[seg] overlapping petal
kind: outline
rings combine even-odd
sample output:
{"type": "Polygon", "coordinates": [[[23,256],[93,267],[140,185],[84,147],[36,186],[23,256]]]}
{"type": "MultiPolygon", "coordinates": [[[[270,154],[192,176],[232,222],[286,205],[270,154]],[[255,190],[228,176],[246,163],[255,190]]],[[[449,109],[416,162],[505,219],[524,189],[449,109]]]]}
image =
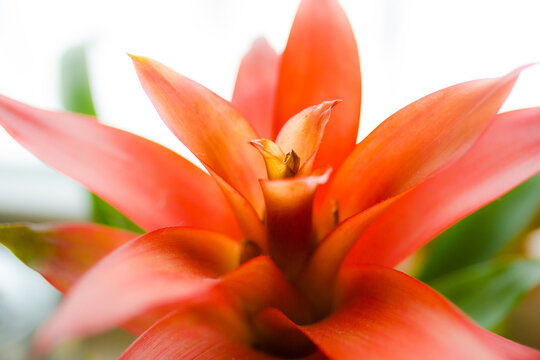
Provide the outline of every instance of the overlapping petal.
{"type": "Polygon", "coordinates": [[[55,315],[40,331],[35,340],[36,349],[40,352],[46,351],[59,342],[68,338],[96,333],[107,329],[157,307],[171,304],[203,293],[219,282],[218,277],[238,266],[238,243],[220,234],[200,230],[181,228],[165,228],[139,237],[125,244],[106,257],[83,276],[69,292],[55,315]]]}
{"type": "Polygon", "coordinates": [[[453,359],[497,359],[530,360],[540,358],[540,352],[512,342],[489,332],[475,325],[450,303],[426,285],[393,269],[369,266],[346,270],[341,277],[338,307],[334,313],[317,323],[299,327],[329,358],[342,360],[353,359],[380,360],[453,359]]]}
{"type": "Polygon", "coordinates": [[[211,174],[229,202],[234,212],[242,232],[243,237],[243,241],[249,241],[253,242],[262,250],[268,250],[267,242],[265,230],[259,216],[254,208],[244,196],[213,171],[209,169],[210,174],[211,174]]]}
{"type": "Polygon", "coordinates": [[[300,174],[309,174],[312,169],[316,155],[321,143],[327,123],[330,118],[331,109],[340,101],[334,100],[332,101],[325,101],[320,104],[312,106],[301,111],[286,122],[281,129],[276,139],[276,143],[285,154],[294,151],[298,156],[300,160],[300,174]]]}
{"type": "Polygon", "coordinates": [[[336,0],[305,0],[301,2],[286,47],[282,55],[276,98],[273,133],[276,137],[281,128],[289,118],[306,108],[327,100],[338,99],[343,100],[343,104],[336,108],[332,115],[332,120],[327,127],[322,143],[315,162],[315,167],[330,165],[336,170],[356,143],[360,115],[361,85],[360,67],[357,46],[351,27],[343,10],[336,0]]]}
{"type": "Polygon", "coordinates": [[[323,204],[318,221],[321,232],[328,232],[332,226],[331,208],[338,206],[339,210],[339,219],[343,220],[383,200],[410,188],[463,154],[485,129],[508,95],[521,70],[518,69],[500,78],[477,80],[453,86],[431,94],[405,107],[386,120],[361,142],[354,149],[337,173],[323,204]]]}
{"type": "Polygon", "coordinates": [[[216,292],[225,293],[238,302],[246,311],[257,312],[268,306],[278,307],[292,318],[302,322],[308,321],[311,315],[310,310],[302,296],[292,286],[269,258],[262,256],[254,259],[237,268],[239,260],[239,247],[237,242],[220,234],[188,228],[166,228],[144,235],[129,242],[114,251],[85,274],[68,293],[57,312],[39,332],[35,340],[35,348],[38,353],[44,353],[59,342],[74,337],[93,334],[120,324],[133,331],[138,332],[176,308],[180,309],[195,300],[202,301],[213,297],[216,292]]]}
{"type": "MultiPolygon", "coordinates": [[[[124,360],[152,359],[173,360],[192,359],[209,360],[231,359],[242,360],[278,360],[282,357],[272,356],[253,349],[255,340],[246,319],[231,307],[215,301],[210,304],[206,304],[185,311],[173,313],[160,321],[135,341],[124,353],[119,359],[124,360]]],[[[319,352],[297,360],[322,360],[327,358],[319,352]]]]}
{"type": "Polygon", "coordinates": [[[312,217],[313,201],[317,188],[328,180],[330,169],[326,168],[314,173],[309,176],[301,176],[292,178],[260,181],[264,196],[266,208],[266,224],[268,239],[268,243],[270,254],[278,266],[289,276],[294,278],[303,267],[314,245],[315,239],[312,227],[312,217]]]}
{"type": "Polygon", "coordinates": [[[231,102],[244,116],[250,123],[259,136],[259,138],[272,138],[272,125],[275,96],[277,84],[279,64],[279,56],[276,52],[264,38],[259,38],[253,44],[250,50],[241,61],[231,102]]]}
{"type": "Polygon", "coordinates": [[[83,223],[63,223],[61,224],[10,224],[0,226],[0,243],[7,247],[25,264],[38,272],[57,289],[62,292],[66,292],[88,269],[109,253],[126,242],[137,237],[137,234],[100,225],[83,223]]]}
{"type": "Polygon", "coordinates": [[[126,132],[100,124],[92,117],[67,113],[61,113],[41,110],[4,97],[0,96],[0,124],[22,145],[46,163],[73,178],[104,199],[146,230],[175,225],[193,226],[218,231],[234,236],[238,236],[238,228],[233,215],[225,199],[212,179],[200,169],[170,150],[148,140],[126,132]]]}
{"type": "Polygon", "coordinates": [[[201,85],[177,73],[158,62],[147,58],[132,56],[139,78],[146,92],[164,121],[175,134],[200,160],[231,185],[245,196],[254,206],[258,210],[262,208],[262,196],[256,180],[265,177],[265,171],[263,162],[256,150],[249,145],[249,141],[258,138],[255,132],[238,111],[228,102],[201,85]]]}
{"type": "Polygon", "coordinates": [[[472,212],[494,200],[540,171],[540,108],[529,108],[497,115],[490,126],[467,153],[455,162],[406,193],[391,205],[363,234],[356,243],[346,261],[350,264],[372,263],[394,266],[407,256],[446,228],[472,212]]]}

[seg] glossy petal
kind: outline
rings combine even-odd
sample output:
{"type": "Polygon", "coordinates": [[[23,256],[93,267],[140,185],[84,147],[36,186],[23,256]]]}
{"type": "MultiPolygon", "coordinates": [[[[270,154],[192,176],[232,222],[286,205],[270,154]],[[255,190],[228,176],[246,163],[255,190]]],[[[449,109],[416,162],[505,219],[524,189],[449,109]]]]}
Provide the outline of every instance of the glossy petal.
{"type": "Polygon", "coordinates": [[[349,270],[342,275],[340,300],[337,310],[328,317],[317,323],[301,327],[305,334],[330,358],[342,360],[355,359],[373,360],[462,359],[472,359],[476,360],[491,359],[535,360],[540,358],[540,352],[499,337],[475,325],[450,303],[427,286],[416,280],[392,269],[367,266],[349,270]]]}
{"type": "Polygon", "coordinates": [[[429,95],[407,106],[387,119],[354,149],[336,175],[321,211],[320,226],[325,233],[331,228],[331,208],[337,204],[341,221],[377,203],[410,188],[463,154],[485,129],[508,95],[519,74],[521,68],[501,78],[477,80],[453,86],[429,95]]]}
{"type": "Polygon", "coordinates": [[[300,157],[300,173],[307,175],[311,172],[315,157],[321,143],[324,133],[325,128],[330,118],[330,113],[332,109],[340,101],[335,100],[331,101],[326,101],[308,108],[295,115],[284,124],[276,139],[276,143],[285,154],[293,151],[300,157]]]}
{"type": "MultiPolygon", "coordinates": [[[[159,322],[140,337],[125,351],[120,360],[156,359],[169,360],[189,360],[193,359],[202,360],[219,360],[223,359],[250,360],[277,360],[282,358],[273,356],[254,350],[251,346],[254,342],[253,334],[245,319],[240,316],[236,311],[225,304],[214,303],[212,304],[190,309],[186,311],[173,313],[159,322]]],[[[301,360],[321,360],[326,358],[319,353],[306,357],[301,360]]]]}
{"type": "Polygon", "coordinates": [[[279,64],[279,56],[264,38],[259,38],[253,44],[250,50],[241,61],[231,102],[244,116],[250,123],[257,133],[259,138],[272,138],[272,124],[275,96],[277,84],[279,64]]]}
{"type": "Polygon", "coordinates": [[[235,236],[239,233],[232,213],[219,189],[211,178],[201,170],[175,153],[153,142],[129,133],[100,124],[93,118],[81,115],[46,111],[31,107],[5,97],[0,97],[0,124],[22,145],[46,163],[78,181],[92,191],[96,193],[146,230],[175,225],[194,226],[226,233],[235,236]]]}
{"type": "Polygon", "coordinates": [[[336,170],[356,144],[360,112],[361,86],[360,66],[356,41],[346,15],[336,0],[303,0],[296,15],[282,59],[277,90],[273,133],[276,137],[281,128],[289,118],[308,107],[331,99],[340,99],[344,102],[333,111],[332,118],[328,126],[316,159],[315,168],[329,165],[336,170]]]}
{"type": "Polygon", "coordinates": [[[265,171],[263,162],[256,150],[249,145],[249,141],[259,138],[249,124],[235,108],[228,102],[201,85],[177,73],[158,62],[147,58],[132,56],[134,64],[143,87],[162,118],[180,140],[205,164],[226,181],[239,191],[259,210],[262,205],[262,196],[256,180],[265,177],[265,171]]]}
{"type": "Polygon", "coordinates": [[[266,207],[266,219],[265,224],[267,228],[268,244],[270,255],[276,263],[289,277],[293,278],[298,274],[315,244],[315,240],[312,228],[312,218],[313,200],[318,186],[325,183],[328,179],[330,173],[330,169],[324,169],[310,176],[261,181],[261,186],[264,195],[266,207]]]}
{"type": "Polygon", "coordinates": [[[124,243],[138,236],[129,232],[94,224],[71,223],[63,224],[10,224],[0,226],[0,243],[8,248],[25,264],[39,273],[56,288],[64,294],[86,271],[103,257],[124,243]]]}
{"type": "Polygon", "coordinates": [[[236,267],[238,263],[238,243],[224,236],[206,231],[182,228],[169,228],[152,232],[130,241],[106,257],[83,276],[69,292],[55,315],[39,332],[35,339],[35,348],[40,352],[45,352],[60,341],[70,337],[86,335],[105,330],[159,306],[170,304],[202,294],[219,282],[218,277],[236,267]]]}
{"type": "Polygon", "coordinates": [[[395,266],[403,259],[449,226],[474,211],[499,197],[540,171],[540,108],[531,108],[497,115],[492,124],[468,152],[460,159],[405,194],[388,208],[363,234],[356,243],[346,260],[349,264],[371,263],[395,266]]]}

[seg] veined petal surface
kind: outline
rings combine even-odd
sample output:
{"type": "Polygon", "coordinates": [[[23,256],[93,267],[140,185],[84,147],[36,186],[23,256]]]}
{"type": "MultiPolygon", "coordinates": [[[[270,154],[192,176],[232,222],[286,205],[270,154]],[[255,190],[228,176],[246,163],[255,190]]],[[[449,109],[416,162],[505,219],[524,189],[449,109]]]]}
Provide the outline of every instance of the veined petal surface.
{"type": "Polygon", "coordinates": [[[331,229],[331,209],[337,206],[341,221],[375,204],[410,188],[465,153],[485,129],[507,97],[522,69],[518,69],[500,78],[476,80],[456,85],[431,94],[407,106],[387,119],[362,141],[358,144],[338,171],[321,208],[318,228],[324,233],[331,229]]]}
{"type": "Polygon", "coordinates": [[[350,264],[368,263],[394,266],[421,246],[448,227],[467,215],[499,197],[540,171],[540,107],[513,111],[497,115],[490,126],[467,153],[444,169],[405,193],[382,213],[359,238],[345,261],[350,264]]]}
{"type": "Polygon", "coordinates": [[[263,162],[256,150],[248,142],[259,137],[244,118],[230,103],[199,84],[177,73],[155,60],[137,56],[132,56],[137,73],[144,89],[163,120],[181,141],[205,164],[246,197],[258,211],[262,206],[262,195],[258,186],[257,180],[265,177],[265,170],[263,162]]]}

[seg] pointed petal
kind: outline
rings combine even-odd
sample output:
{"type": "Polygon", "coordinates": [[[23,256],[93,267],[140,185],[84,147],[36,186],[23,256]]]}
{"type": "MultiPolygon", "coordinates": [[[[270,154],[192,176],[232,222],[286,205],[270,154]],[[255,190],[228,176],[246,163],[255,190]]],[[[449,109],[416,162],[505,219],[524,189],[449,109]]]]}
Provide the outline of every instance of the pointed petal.
{"type": "Polygon", "coordinates": [[[467,215],[499,197],[540,171],[540,107],[509,112],[496,116],[492,124],[467,153],[454,163],[409,191],[391,205],[363,234],[356,243],[346,260],[349,264],[370,263],[394,266],[411,253],[448,227],[467,215]]]}
{"type": "Polygon", "coordinates": [[[268,245],[271,256],[276,263],[290,278],[294,278],[302,268],[314,245],[314,237],[312,231],[312,218],[313,200],[318,186],[325,183],[328,179],[331,170],[327,168],[310,176],[261,181],[261,187],[264,195],[266,208],[266,219],[265,224],[267,229],[268,245]]]}
{"type": "Polygon", "coordinates": [[[318,105],[312,106],[295,115],[284,124],[276,139],[276,143],[285,154],[294,151],[300,158],[301,173],[307,175],[311,172],[315,157],[323,137],[325,128],[330,117],[331,110],[340,100],[334,100],[332,101],[325,101],[318,105]]]}
{"type": "Polygon", "coordinates": [[[322,232],[327,232],[331,227],[331,202],[337,202],[341,220],[358,213],[376,203],[408,189],[422,181],[430,175],[465,153],[485,129],[505,100],[522,69],[518,69],[501,78],[477,80],[453,86],[429,95],[409,105],[388,118],[357,146],[338,171],[327,195],[321,211],[322,232]]]}
{"type": "Polygon", "coordinates": [[[202,294],[219,282],[218,277],[236,267],[238,263],[238,243],[217,233],[184,228],[166,228],[146,234],[127,243],[114,251],[86,273],[69,292],[56,313],[39,332],[35,340],[35,348],[40,352],[45,352],[60,341],[72,337],[80,336],[102,331],[159,306],[170,304],[202,294]],[[87,311],[90,306],[93,311],[87,311]]]}
{"type": "Polygon", "coordinates": [[[336,108],[332,115],[332,120],[327,127],[316,161],[316,168],[329,165],[336,170],[356,143],[360,113],[361,87],[360,67],[357,47],[350,23],[337,0],[302,0],[293,24],[287,45],[282,56],[276,99],[273,132],[276,136],[287,120],[305,108],[328,100],[337,99],[343,100],[343,104],[336,108]]]}
{"type": "Polygon", "coordinates": [[[221,189],[223,193],[228,200],[236,216],[236,218],[242,231],[244,241],[253,241],[261,250],[266,251],[267,247],[266,234],[262,223],[259,216],[253,207],[246,198],[223,179],[209,168],[209,171],[221,189]]]}
{"type": "Polygon", "coordinates": [[[138,236],[129,232],[95,224],[73,223],[65,223],[63,224],[9,224],[0,226],[0,243],[8,248],[23,262],[28,266],[38,272],[57,289],[64,293],[92,266],[103,257],[124,243],[138,236]]]}
{"type": "Polygon", "coordinates": [[[278,74],[279,64],[279,56],[276,52],[264,38],[259,38],[253,44],[251,48],[241,61],[231,102],[244,116],[255,130],[260,138],[272,138],[271,131],[278,74]]]}
{"type": "Polygon", "coordinates": [[[111,204],[139,225],[148,230],[175,225],[194,226],[226,233],[234,237],[239,233],[232,213],[219,189],[210,177],[197,167],[168,149],[150,141],[132,134],[100,124],[91,117],[67,113],[58,113],[37,109],[7,98],[0,96],[0,124],[22,145],[46,163],[78,181],[111,204]]]}
{"type": "Polygon", "coordinates": [[[298,282],[306,295],[317,307],[318,312],[322,314],[328,311],[331,305],[333,293],[327,289],[333,289],[337,275],[344,260],[358,238],[376,219],[379,215],[391,205],[398,198],[397,196],[378,204],[363,212],[346,220],[338,225],[319,245],[315,250],[304,269],[298,282]]]}
{"type": "Polygon", "coordinates": [[[256,150],[249,145],[249,141],[258,138],[254,131],[243,117],[232,105],[209,90],[189,79],[177,73],[158,62],[147,58],[133,56],[134,65],[143,87],[162,118],[180,140],[204,163],[241,193],[259,210],[262,205],[262,196],[256,180],[265,177],[265,171],[263,162],[256,150]]]}
{"type": "Polygon", "coordinates": [[[426,285],[404,274],[389,268],[367,266],[348,270],[342,274],[339,306],[335,312],[318,323],[300,327],[309,338],[329,357],[342,360],[352,359],[379,360],[387,359],[398,360],[435,359],[515,359],[531,360],[540,358],[540,352],[512,342],[489,332],[475,325],[449,302],[426,285]]]}

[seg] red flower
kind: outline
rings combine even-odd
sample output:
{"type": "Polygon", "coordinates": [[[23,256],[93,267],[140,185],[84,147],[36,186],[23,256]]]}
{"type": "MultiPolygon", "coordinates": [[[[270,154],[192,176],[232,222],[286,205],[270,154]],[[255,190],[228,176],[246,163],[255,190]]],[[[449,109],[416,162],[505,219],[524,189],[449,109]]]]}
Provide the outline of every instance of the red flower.
{"type": "Polygon", "coordinates": [[[273,359],[283,357],[309,359],[540,359],[540,353],[480,329],[438,293],[392,267],[453,223],[496,198],[540,171],[540,107],[496,115],[518,76],[520,69],[500,78],[473,81],[447,88],[414,102],[389,118],[356,146],[361,93],[359,60],[354,36],[342,9],[335,0],[303,0],[281,59],[263,40],[258,40],[241,65],[232,104],[150,58],[133,57],[139,79],[164,121],[204,164],[209,175],[168,149],[132,134],[103,125],[88,117],[40,110],[0,97],[0,123],[13,137],[47,163],[84,184],[150,232],[130,241],[131,234],[94,225],[61,225],[38,229],[19,226],[4,229],[2,242],[67,295],[55,316],[38,332],[34,348],[42,353],[66,338],[91,334],[120,324],[141,335],[123,355],[123,359],[273,359]]]}

